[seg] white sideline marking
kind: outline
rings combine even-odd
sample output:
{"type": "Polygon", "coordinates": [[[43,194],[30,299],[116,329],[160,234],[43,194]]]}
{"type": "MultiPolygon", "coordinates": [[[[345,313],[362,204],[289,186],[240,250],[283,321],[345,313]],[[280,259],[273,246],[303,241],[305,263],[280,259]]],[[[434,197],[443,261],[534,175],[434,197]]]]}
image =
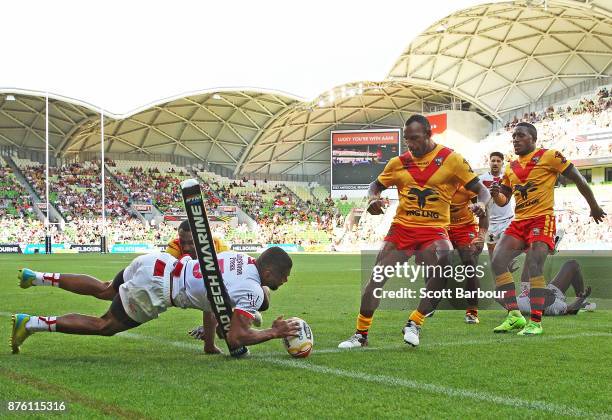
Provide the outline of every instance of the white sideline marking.
{"type": "MultiPolygon", "coordinates": [[[[490,393],[460,388],[456,388],[395,377],[334,368],[318,365],[302,360],[291,360],[274,358],[264,353],[253,355],[250,360],[265,362],[279,366],[308,370],[312,372],[360,380],[364,381],[425,391],[449,397],[455,397],[466,398],[508,406],[549,412],[564,416],[608,418],[612,418],[608,413],[595,413],[564,405],[535,400],[527,400],[511,397],[503,397],[490,393]]],[[[168,340],[126,332],[122,332],[117,336],[130,339],[149,341],[174,347],[198,350],[202,348],[202,344],[168,340]]],[[[612,336],[612,333],[605,333],[586,333],[571,335],[565,335],[538,337],[538,341],[598,336],[612,336]]],[[[502,342],[498,340],[469,340],[460,342],[433,343],[425,347],[477,344],[493,344],[502,342]]],[[[335,353],[348,351],[335,348],[315,350],[315,353],[335,353]]],[[[404,346],[369,348],[368,351],[375,350],[396,349],[404,346]]],[[[10,316],[12,313],[0,312],[0,316],[10,316]]]]}

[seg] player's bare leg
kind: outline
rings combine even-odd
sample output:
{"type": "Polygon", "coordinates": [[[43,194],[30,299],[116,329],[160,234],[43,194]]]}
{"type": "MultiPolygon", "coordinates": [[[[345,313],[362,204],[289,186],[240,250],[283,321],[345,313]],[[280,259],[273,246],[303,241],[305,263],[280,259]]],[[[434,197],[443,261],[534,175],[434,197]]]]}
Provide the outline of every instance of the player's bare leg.
{"type": "Polygon", "coordinates": [[[494,329],[494,332],[506,332],[524,327],[526,322],[519,310],[516,298],[516,291],[512,275],[508,268],[511,261],[523,252],[526,245],[522,240],[510,235],[503,235],[495,249],[492,260],[492,269],[495,276],[496,287],[496,291],[503,293],[502,304],[509,313],[503,323],[494,329]]]}
{"type": "Polygon", "coordinates": [[[565,262],[557,274],[551,282],[555,286],[565,293],[569,288],[571,286],[574,290],[576,296],[583,294],[585,290],[584,282],[580,266],[576,260],[572,259],[565,262]]]}
{"type": "Polygon", "coordinates": [[[486,243],[489,257],[489,259],[492,261],[493,254],[495,249],[496,245],[495,243],[486,243]]]}
{"type": "Polygon", "coordinates": [[[529,297],[531,309],[530,321],[524,329],[518,333],[522,336],[542,334],[541,320],[545,307],[545,300],[547,292],[546,286],[546,282],[543,275],[543,269],[546,258],[550,252],[549,246],[545,242],[537,241],[532,243],[527,252],[525,263],[529,273],[529,278],[530,288],[529,297]]]}
{"type": "MultiPolygon", "coordinates": [[[[104,282],[92,276],[84,274],[62,273],[47,273],[34,271],[23,267],[18,273],[18,278],[20,282],[20,287],[24,288],[28,288],[32,286],[47,286],[58,287],[77,294],[92,296],[104,300],[112,300],[118,291],[113,286],[113,282],[104,282]]],[[[123,276],[121,272],[116,276],[123,276]]]]}
{"type": "Polygon", "coordinates": [[[16,314],[12,316],[12,326],[11,345],[13,353],[19,353],[21,344],[32,334],[38,332],[59,332],[69,334],[88,335],[111,336],[119,332],[134,328],[140,324],[128,317],[123,308],[120,298],[118,296],[112,303],[110,308],[103,316],[99,317],[77,314],[70,314],[62,316],[34,316],[26,314],[16,314]]]}
{"type": "MultiPolygon", "coordinates": [[[[367,346],[368,333],[372,323],[374,313],[380,304],[380,298],[375,296],[375,290],[383,288],[388,278],[381,273],[382,279],[374,279],[374,272],[372,273],[369,280],[364,289],[361,299],[361,303],[356,325],[356,331],[353,336],[339,344],[339,348],[351,348],[367,346]]],[[[397,262],[402,263],[408,260],[407,254],[403,251],[399,251],[394,243],[385,241],[377,256],[375,265],[380,266],[394,266],[397,262]]]]}
{"type": "MultiPolygon", "coordinates": [[[[570,287],[571,286],[574,290],[576,298],[572,303],[567,306],[566,314],[574,315],[578,313],[579,310],[588,305],[593,305],[590,307],[594,307],[594,303],[590,304],[586,302],[586,297],[587,299],[591,292],[591,287],[585,287],[584,281],[580,266],[577,261],[572,259],[565,262],[551,283],[559,289],[565,294],[570,287]]],[[[549,292],[546,297],[546,307],[552,303],[555,298],[554,293],[549,292]]]]}
{"type": "MultiPolygon", "coordinates": [[[[420,252],[420,257],[426,268],[440,266],[443,270],[432,270],[435,274],[426,280],[426,290],[428,294],[442,291],[445,287],[448,279],[442,274],[445,272],[444,267],[451,266],[451,257],[453,249],[451,242],[445,238],[434,242],[420,252]]],[[[413,346],[418,346],[420,341],[419,338],[421,328],[425,320],[425,315],[435,310],[440,299],[428,298],[422,298],[419,303],[417,309],[410,314],[409,319],[404,329],[404,341],[413,346]]]]}
{"type": "MultiPolygon", "coordinates": [[[[478,260],[474,247],[468,246],[466,247],[461,247],[457,248],[462,264],[466,267],[476,267],[478,260]]],[[[465,322],[469,324],[479,324],[478,311],[478,298],[475,296],[466,299],[467,305],[465,318],[465,322]]],[[[471,274],[466,276],[465,290],[476,293],[480,286],[480,280],[473,270],[471,274]]]]}

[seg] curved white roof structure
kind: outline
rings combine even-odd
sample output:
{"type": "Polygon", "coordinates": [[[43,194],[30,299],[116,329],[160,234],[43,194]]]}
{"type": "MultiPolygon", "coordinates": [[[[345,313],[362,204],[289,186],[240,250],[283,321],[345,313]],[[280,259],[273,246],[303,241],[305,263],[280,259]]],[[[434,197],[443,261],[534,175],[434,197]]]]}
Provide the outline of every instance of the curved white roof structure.
{"type": "Polygon", "coordinates": [[[433,24],[413,41],[396,62],[389,73],[391,79],[428,85],[446,91],[471,102],[494,116],[535,102],[541,97],[569,87],[585,80],[612,75],[612,0],[581,1],[532,0],[484,4],[456,12],[433,24]]]}
{"type": "MultiPolygon", "coordinates": [[[[471,109],[493,118],[536,101],[542,97],[584,81],[612,76],[612,0],[528,0],[485,4],[456,12],[436,22],[413,40],[393,65],[386,79],[381,81],[353,81],[324,92],[314,100],[307,101],[283,92],[246,88],[200,91],[165,99],[125,115],[105,115],[106,152],[180,155],[225,166],[236,174],[247,173],[303,175],[320,175],[329,171],[329,132],[334,129],[399,127],[411,113],[449,109],[471,109]]],[[[50,149],[56,156],[100,149],[100,109],[81,101],[52,95],[50,99],[50,149]]],[[[44,93],[11,89],[0,90],[0,144],[29,149],[44,149],[44,93]]]]}

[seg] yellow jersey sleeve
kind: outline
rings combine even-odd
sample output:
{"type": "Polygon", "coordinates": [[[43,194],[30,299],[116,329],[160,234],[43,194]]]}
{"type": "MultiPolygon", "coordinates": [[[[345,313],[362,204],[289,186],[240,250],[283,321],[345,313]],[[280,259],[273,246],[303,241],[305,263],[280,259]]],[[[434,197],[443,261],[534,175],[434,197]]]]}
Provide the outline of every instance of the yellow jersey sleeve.
{"type": "Polygon", "coordinates": [[[510,166],[511,165],[506,165],[503,176],[500,183],[502,186],[506,187],[511,190],[512,190],[512,184],[510,179],[509,172],[511,171],[510,166]]]}
{"type": "Polygon", "coordinates": [[[563,173],[566,169],[572,165],[572,163],[564,157],[562,153],[558,151],[553,149],[549,149],[545,155],[543,156],[546,160],[546,164],[555,172],[559,173],[563,173]]]}
{"type": "Polygon", "coordinates": [[[394,185],[400,187],[397,184],[399,180],[397,176],[397,171],[402,167],[402,163],[399,157],[394,157],[388,162],[383,171],[378,177],[377,180],[384,186],[388,188],[394,185]]]}
{"type": "Polygon", "coordinates": [[[213,241],[215,249],[217,253],[228,251],[230,249],[228,245],[221,239],[217,237],[213,236],[213,241]]]}
{"type": "Polygon", "coordinates": [[[453,159],[448,163],[451,163],[450,168],[454,173],[456,179],[461,186],[464,186],[476,178],[477,178],[477,174],[473,171],[470,165],[466,159],[461,155],[455,152],[453,152],[449,159],[453,159]]]}
{"type": "Polygon", "coordinates": [[[169,242],[165,252],[169,254],[178,259],[182,256],[181,248],[178,239],[174,239],[169,242]]]}

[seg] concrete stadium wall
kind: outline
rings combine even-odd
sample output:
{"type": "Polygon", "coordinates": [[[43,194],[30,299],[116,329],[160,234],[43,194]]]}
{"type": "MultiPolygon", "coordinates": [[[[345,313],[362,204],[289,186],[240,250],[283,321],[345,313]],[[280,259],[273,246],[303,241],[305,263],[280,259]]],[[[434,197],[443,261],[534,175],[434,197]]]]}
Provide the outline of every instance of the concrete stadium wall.
{"type": "Polygon", "coordinates": [[[477,143],[487,136],[492,131],[492,124],[485,118],[476,112],[450,110],[445,112],[447,115],[447,130],[443,133],[434,136],[435,141],[445,145],[461,153],[466,153],[478,147],[477,143]]]}

